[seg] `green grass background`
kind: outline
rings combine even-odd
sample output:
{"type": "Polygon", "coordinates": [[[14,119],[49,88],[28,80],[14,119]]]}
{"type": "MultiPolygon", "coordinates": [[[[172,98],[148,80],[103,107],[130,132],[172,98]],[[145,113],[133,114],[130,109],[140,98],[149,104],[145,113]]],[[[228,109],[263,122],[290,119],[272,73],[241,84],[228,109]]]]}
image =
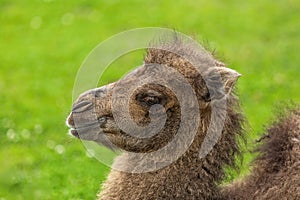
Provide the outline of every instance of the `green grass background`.
{"type": "MultiPolygon", "coordinates": [[[[144,1],[132,0],[128,1],[108,0],[73,1],[45,0],[0,0],[0,148],[0,199],[94,199],[101,183],[105,178],[110,169],[93,158],[88,157],[82,143],[67,136],[67,129],[64,123],[72,104],[72,90],[77,70],[90,51],[100,42],[115,34],[132,28],[154,26],[173,28],[184,33],[194,35],[201,41],[209,41],[210,46],[216,49],[230,67],[236,69],[243,75],[238,82],[240,98],[251,128],[248,137],[250,143],[259,137],[263,129],[263,125],[269,121],[274,114],[274,107],[278,102],[291,100],[299,102],[300,26],[300,1],[294,0],[260,1],[256,0],[242,1],[233,0],[223,1],[194,1],[190,0],[164,1],[144,1]]],[[[104,83],[116,80],[130,68],[140,62],[142,54],[121,59],[122,69],[114,68],[106,73],[104,83]]],[[[244,169],[251,157],[246,155],[244,169]]]]}

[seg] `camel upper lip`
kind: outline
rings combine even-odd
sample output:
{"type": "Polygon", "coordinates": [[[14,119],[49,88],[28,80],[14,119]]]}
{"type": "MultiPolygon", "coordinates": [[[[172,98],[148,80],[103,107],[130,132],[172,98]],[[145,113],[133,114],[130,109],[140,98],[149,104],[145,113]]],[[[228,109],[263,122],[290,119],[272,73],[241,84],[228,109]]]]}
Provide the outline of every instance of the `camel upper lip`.
{"type": "Polygon", "coordinates": [[[73,125],[68,124],[69,128],[72,129],[77,130],[81,130],[93,127],[99,126],[99,121],[97,120],[98,121],[94,121],[86,123],[73,125]]]}

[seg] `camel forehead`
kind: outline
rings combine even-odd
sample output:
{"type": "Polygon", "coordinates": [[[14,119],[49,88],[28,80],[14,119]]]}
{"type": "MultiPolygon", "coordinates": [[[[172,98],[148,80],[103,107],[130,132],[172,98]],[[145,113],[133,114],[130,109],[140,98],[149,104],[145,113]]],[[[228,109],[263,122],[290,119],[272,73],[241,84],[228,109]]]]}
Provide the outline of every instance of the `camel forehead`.
{"type": "MultiPolygon", "coordinates": [[[[208,68],[207,67],[203,67],[199,69],[195,67],[191,64],[187,62],[185,63],[187,64],[179,67],[176,65],[171,65],[163,63],[146,63],[130,72],[120,80],[116,82],[118,83],[125,84],[129,84],[138,81],[142,84],[143,83],[148,82],[148,80],[159,80],[163,82],[165,81],[168,82],[178,77],[178,75],[187,78],[192,78],[199,77],[199,75],[203,75],[208,68]]],[[[153,84],[156,81],[152,81],[153,84]]]]}
{"type": "MultiPolygon", "coordinates": [[[[144,58],[144,64],[131,72],[124,77],[124,79],[134,79],[142,76],[145,72],[147,68],[153,65],[160,65],[169,67],[174,69],[181,74],[186,77],[194,77],[205,72],[205,71],[211,67],[220,66],[225,66],[224,64],[214,58],[213,54],[205,50],[202,46],[198,44],[188,43],[183,41],[178,38],[169,39],[171,40],[166,40],[147,49],[146,54],[144,58]]],[[[162,71],[160,72],[165,74],[163,67],[157,69],[162,71]]]]}

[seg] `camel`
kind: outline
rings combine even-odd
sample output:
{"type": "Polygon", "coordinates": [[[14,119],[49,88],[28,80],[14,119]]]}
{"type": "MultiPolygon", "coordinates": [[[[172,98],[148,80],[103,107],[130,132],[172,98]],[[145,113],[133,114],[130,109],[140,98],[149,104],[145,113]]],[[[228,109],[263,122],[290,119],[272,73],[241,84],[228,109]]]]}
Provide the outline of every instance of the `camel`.
{"type": "Polygon", "coordinates": [[[144,64],[120,80],[111,84],[90,90],[84,93],[74,102],[72,110],[67,120],[71,134],[83,140],[92,140],[109,148],[125,151],[114,160],[113,168],[104,183],[98,196],[98,200],[139,199],[295,199],[300,198],[300,180],[299,176],[300,168],[300,111],[295,111],[288,117],[270,127],[261,147],[259,155],[253,163],[252,173],[243,179],[224,186],[220,184],[225,176],[224,167],[236,168],[235,157],[240,154],[238,138],[245,136],[244,124],[245,118],[240,107],[238,98],[235,94],[235,84],[241,75],[233,69],[227,68],[225,64],[217,60],[213,54],[201,48],[197,48],[177,37],[169,41],[165,41],[148,49],[144,60],[144,64]],[[131,89],[132,85],[136,85],[135,89],[131,89]],[[183,126],[184,131],[179,132],[183,126]]]}

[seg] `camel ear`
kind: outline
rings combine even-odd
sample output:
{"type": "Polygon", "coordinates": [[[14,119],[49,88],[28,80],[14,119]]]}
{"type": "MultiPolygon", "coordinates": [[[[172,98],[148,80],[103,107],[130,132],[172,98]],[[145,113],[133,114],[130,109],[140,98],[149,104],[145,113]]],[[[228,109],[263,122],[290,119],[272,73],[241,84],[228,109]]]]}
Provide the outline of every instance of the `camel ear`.
{"type": "Polygon", "coordinates": [[[232,90],[237,80],[241,75],[241,74],[234,70],[226,67],[213,67],[208,69],[205,75],[205,81],[210,94],[210,99],[219,99],[229,94],[232,90]]]}
{"type": "Polygon", "coordinates": [[[220,75],[223,83],[224,89],[226,94],[230,93],[236,82],[241,75],[241,74],[234,70],[226,67],[214,67],[218,74],[219,73],[220,75]]]}

